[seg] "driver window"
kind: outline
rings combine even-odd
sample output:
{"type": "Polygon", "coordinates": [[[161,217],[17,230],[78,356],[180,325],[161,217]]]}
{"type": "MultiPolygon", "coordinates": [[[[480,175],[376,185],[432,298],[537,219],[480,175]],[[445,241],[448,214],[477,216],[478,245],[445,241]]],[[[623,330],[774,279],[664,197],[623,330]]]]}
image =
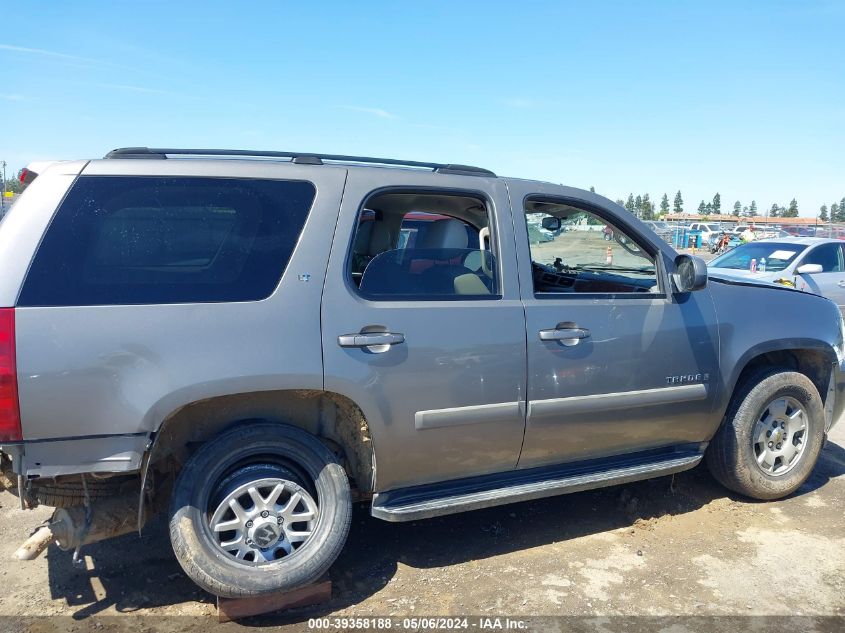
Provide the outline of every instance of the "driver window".
{"type": "Polygon", "coordinates": [[[810,252],[803,261],[801,265],[808,264],[817,264],[822,266],[822,272],[842,272],[843,270],[841,251],[839,244],[823,244],[810,252]]]}
{"type": "Polygon", "coordinates": [[[525,217],[528,234],[535,294],[554,293],[597,293],[606,294],[655,293],[660,291],[653,258],[622,230],[595,214],[561,203],[528,200],[525,207],[525,217]]]}

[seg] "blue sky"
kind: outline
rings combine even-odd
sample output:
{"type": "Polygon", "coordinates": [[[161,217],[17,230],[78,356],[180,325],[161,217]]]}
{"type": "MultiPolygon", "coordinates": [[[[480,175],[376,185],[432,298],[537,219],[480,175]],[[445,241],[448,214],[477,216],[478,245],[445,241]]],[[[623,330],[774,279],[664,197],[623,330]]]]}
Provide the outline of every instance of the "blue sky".
{"type": "Polygon", "coordinates": [[[4,81],[0,85],[0,155],[14,170],[35,159],[99,157],[113,147],[134,145],[274,149],[371,155],[481,165],[504,175],[543,179],[596,190],[613,199],[647,191],[654,199],[681,188],[688,211],[720,191],[724,208],[756,199],[760,210],[797,198],[803,216],[845,196],[845,2],[438,2],[81,2],[68,3],[19,3],[5,8],[0,50],[4,81]]]}

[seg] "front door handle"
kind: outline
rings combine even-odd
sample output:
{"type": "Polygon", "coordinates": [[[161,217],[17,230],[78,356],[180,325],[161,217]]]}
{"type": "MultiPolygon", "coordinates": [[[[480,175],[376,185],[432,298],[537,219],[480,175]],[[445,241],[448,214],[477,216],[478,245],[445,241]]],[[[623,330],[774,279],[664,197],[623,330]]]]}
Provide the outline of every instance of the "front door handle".
{"type": "Polygon", "coordinates": [[[375,352],[386,351],[392,345],[404,343],[405,339],[404,335],[400,333],[379,332],[373,333],[359,333],[342,335],[338,336],[338,344],[342,347],[369,348],[376,348],[369,350],[375,352]]]}
{"type": "Polygon", "coordinates": [[[558,341],[565,346],[573,346],[578,344],[581,340],[590,336],[590,331],[584,328],[572,327],[560,328],[541,330],[539,332],[539,338],[543,341],[558,341]]]}
{"type": "Polygon", "coordinates": [[[840,287],[845,287],[845,280],[840,280],[837,285],[840,287]]]}

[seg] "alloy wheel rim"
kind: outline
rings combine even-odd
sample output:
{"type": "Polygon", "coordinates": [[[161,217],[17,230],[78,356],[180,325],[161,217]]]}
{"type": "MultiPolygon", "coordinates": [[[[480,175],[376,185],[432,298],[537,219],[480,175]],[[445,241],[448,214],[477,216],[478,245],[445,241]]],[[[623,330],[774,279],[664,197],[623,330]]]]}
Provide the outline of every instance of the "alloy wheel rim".
{"type": "Polygon", "coordinates": [[[787,396],[772,400],[763,409],[755,425],[752,437],[754,455],[758,467],[766,474],[772,476],[781,476],[791,471],[800,461],[805,448],[807,435],[807,413],[803,406],[796,399],[787,396]]]}
{"type": "Polygon", "coordinates": [[[209,525],[215,545],[228,556],[239,561],[256,564],[267,564],[291,555],[307,543],[313,533],[319,514],[317,503],[306,490],[294,482],[278,477],[265,477],[238,485],[226,493],[211,515],[209,525]]]}

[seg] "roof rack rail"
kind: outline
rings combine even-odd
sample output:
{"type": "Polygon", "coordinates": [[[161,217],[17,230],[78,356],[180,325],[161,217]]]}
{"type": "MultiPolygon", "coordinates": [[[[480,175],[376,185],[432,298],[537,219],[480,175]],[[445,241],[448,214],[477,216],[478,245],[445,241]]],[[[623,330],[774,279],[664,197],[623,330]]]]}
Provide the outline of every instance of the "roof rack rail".
{"type": "Polygon", "coordinates": [[[105,159],[166,159],[170,156],[225,157],[250,157],[290,159],[295,164],[323,165],[325,161],[343,163],[353,163],[421,168],[430,169],[436,173],[496,177],[495,173],[489,170],[477,167],[457,164],[447,164],[356,156],[279,151],[169,148],[128,147],[112,150],[105,155],[105,159]]]}

